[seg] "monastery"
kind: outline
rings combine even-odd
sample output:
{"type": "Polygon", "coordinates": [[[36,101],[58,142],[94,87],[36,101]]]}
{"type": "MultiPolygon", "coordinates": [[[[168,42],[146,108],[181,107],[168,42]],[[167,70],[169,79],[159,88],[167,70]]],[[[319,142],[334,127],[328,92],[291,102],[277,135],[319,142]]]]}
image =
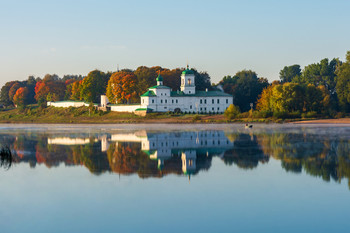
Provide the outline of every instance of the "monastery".
{"type": "MultiPolygon", "coordinates": [[[[159,74],[157,78],[157,85],[149,88],[148,91],[141,95],[141,104],[132,105],[118,104],[110,104],[107,97],[105,95],[101,96],[101,100],[100,107],[105,108],[110,108],[111,111],[122,112],[146,113],[153,112],[166,112],[170,111],[177,112],[200,113],[223,113],[233,102],[233,96],[224,92],[219,90],[213,91],[196,91],[194,72],[188,68],[181,73],[181,83],[180,90],[176,91],[172,91],[171,88],[163,85],[163,77],[159,74]]],[[[59,101],[55,102],[48,102],[48,106],[63,107],[76,107],[89,105],[87,103],[71,101],[59,101]]]]}

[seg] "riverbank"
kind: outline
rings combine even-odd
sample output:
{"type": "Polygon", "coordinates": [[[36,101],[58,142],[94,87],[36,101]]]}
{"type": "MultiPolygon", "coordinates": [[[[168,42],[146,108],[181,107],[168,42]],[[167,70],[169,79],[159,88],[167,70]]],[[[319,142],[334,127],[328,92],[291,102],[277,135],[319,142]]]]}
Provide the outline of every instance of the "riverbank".
{"type": "Polygon", "coordinates": [[[212,123],[243,123],[247,122],[262,123],[282,123],[305,124],[350,124],[350,118],[330,119],[300,119],[286,120],[270,118],[242,118],[229,120],[222,114],[213,115],[189,114],[152,113],[144,117],[130,113],[110,112],[106,112],[90,110],[88,107],[74,108],[62,108],[48,107],[40,110],[38,107],[31,107],[23,110],[17,109],[4,110],[0,111],[0,123],[13,123],[64,124],[133,124],[131,123],[139,124],[143,123],[156,124],[160,123],[169,124],[212,123]]]}

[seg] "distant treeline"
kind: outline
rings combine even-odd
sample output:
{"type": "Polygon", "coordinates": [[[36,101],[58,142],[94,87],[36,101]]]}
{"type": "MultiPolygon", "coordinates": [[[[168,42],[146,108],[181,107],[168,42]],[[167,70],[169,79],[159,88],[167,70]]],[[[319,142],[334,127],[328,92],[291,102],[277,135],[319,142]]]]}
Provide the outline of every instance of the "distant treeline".
{"type": "MultiPolygon", "coordinates": [[[[222,88],[225,92],[233,95],[233,103],[239,111],[245,112],[251,109],[251,103],[259,116],[264,117],[274,116],[279,118],[296,117],[307,114],[312,115],[335,116],[337,112],[350,113],[350,51],[348,51],[345,63],[337,59],[330,60],[326,58],[317,63],[307,65],[302,71],[300,65],[285,66],[280,72],[280,80],[269,83],[266,78],[259,77],[254,71],[248,70],[239,71],[234,76],[225,76],[218,84],[212,84],[209,74],[192,69],[195,74],[196,89],[200,90],[222,88]]],[[[104,72],[97,70],[91,71],[87,76],[77,75],[66,75],[61,78],[56,75],[47,74],[44,78],[37,78],[30,76],[26,81],[15,81],[7,82],[1,89],[0,102],[5,106],[23,106],[36,103],[43,107],[47,101],[72,100],[78,100],[98,103],[101,94],[106,94],[112,103],[138,103],[140,100],[139,96],[148,90],[147,88],[156,85],[156,78],[159,72],[164,78],[164,85],[169,86],[174,91],[179,89],[181,73],[185,68],[170,69],[159,67],[148,67],[142,66],[134,70],[126,69],[115,72],[104,72]]]]}

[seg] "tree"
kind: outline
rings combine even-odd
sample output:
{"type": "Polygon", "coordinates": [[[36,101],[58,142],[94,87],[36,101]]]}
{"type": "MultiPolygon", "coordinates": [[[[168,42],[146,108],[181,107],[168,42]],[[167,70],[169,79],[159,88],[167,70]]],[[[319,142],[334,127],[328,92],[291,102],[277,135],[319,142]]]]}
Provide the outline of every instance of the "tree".
{"type": "Polygon", "coordinates": [[[98,70],[94,70],[89,73],[83,80],[81,86],[81,97],[87,102],[95,102],[95,103],[99,102],[100,98],[100,96],[106,93],[106,90],[108,82],[110,75],[105,73],[98,70]]]}
{"type": "Polygon", "coordinates": [[[13,104],[13,98],[16,93],[17,90],[22,86],[20,82],[19,81],[15,81],[15,82],[11,87],[9,90],[9,99],[13,104]]]}
{"type": "Polygon", "coordinates": [[[17,82],[15,81],[10,81],[12,82],[8,82],[1,88],[0,101],[0,102],[6,106],[8,106],[12,104],[13,104],[9,96],[9,92],[11,88],[14,84],[15,83],[17,82]]]}
{"type": "Polygon", "coordinates": [[[342,111],[345,112],[350,112],[350,51],[348,51],[346,57],[346,62],[340,65],[336,73],[338,77],[337,79],[336,90],[337,95],[339,100],[339,104],[342,111]]]}
{"type": "Polygon", "coordinates": [[[28,102],[28,96],[29,92],[27,87],[20,87],[16,92],[13,98],[13,102],[19,107],[24,107],[28,102]]]}
{"type": "Polygon", "coordinates": [[[250,110],[250,103],[255,103],[257,100],[263,89],[269,85],[267,79],[263,78],[258,78],[257,74],[250,70],[244,70],[236,73],[234,77],[229,76],[225,76],[219,83],[223,86],[224,91],[234,96],[233,104],[237,105],[243,112],[250,110]]]}
{"type": "Polygon", "coordinates": [[[151,68],[144,66],[139,66],[134,72],[137,78],[137,89],[139,93],[143,93],[147,91],[148,88],[153,86],[156,85],[156,79],[158,70],[159,71],[163,69],[160,67],[151,67],[151,68]]]}
{"type": "Polygon", "coordinates": [[[230,120],[236,118],[240,113],[239,107],[236,106],[232,104],[225,110],[224,114],[226,118],[230,120]]]}
{"type": "Polygon", "coordinates": [[[50,101],[56,101],[63,100],[65,95],[66,87],[64,82],[55,75],[51,75],[47,74],[49,75],[45,75],[45,77],[42,81],[38,81],[36,84],[35,89],[35,98],[39,103],[39,99],[42,103],[42,101],[46,101],[49,94],[49,97],[50,101]]]}
{"type": "Polygon", "coordinates": [[[279,74],[280,74],[280,78],[282,83],[289,82],[291,82],[294,77],[302,75],[301,74],[301,72],[300,65],[294,65],[290,66],[286,66],[281,70],[279,74]]]}
{"type": "Polygon", "coordinates": [[[211,79],[208,73],[206,72],[198,72],[196,69],[192,68],[192,72],[193,71],[195,76],[195,80],[196,90],[201,91],[206,91],[204,90],[208,89],[210,90],[212,88],[211,83],[211,79]]]}
{"type": "Polygon", "coordinates": [[[108,80],[107,92],[107,96],[110,102],[113,103],[126,103],[135,102],[139,101],[139,93],[137,93],[137,88],[136,83],[137,77],[131,72],[120,71],[120,72],[113,73],[109,81],[108,80]]]}

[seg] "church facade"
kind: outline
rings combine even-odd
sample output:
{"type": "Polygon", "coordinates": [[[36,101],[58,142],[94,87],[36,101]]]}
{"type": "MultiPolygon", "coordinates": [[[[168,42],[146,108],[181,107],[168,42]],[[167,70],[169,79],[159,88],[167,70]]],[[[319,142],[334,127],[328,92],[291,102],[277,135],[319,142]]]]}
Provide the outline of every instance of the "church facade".
{"type": "Polygon", "coordinates": [[[149,88],[147,92],[141,95],[141,109],[149,111],[158,112],[177,111],[193,113],[223,113],[233,102],[233,96],[222,91],[196,91],[195,84],[195,77],[194,72],[188,68],[181,73],[181,86],[179,91],[172,91],[171,88],[163,85],[163,77],[159,74],[157,78],[157,85],[149,88]]]}

